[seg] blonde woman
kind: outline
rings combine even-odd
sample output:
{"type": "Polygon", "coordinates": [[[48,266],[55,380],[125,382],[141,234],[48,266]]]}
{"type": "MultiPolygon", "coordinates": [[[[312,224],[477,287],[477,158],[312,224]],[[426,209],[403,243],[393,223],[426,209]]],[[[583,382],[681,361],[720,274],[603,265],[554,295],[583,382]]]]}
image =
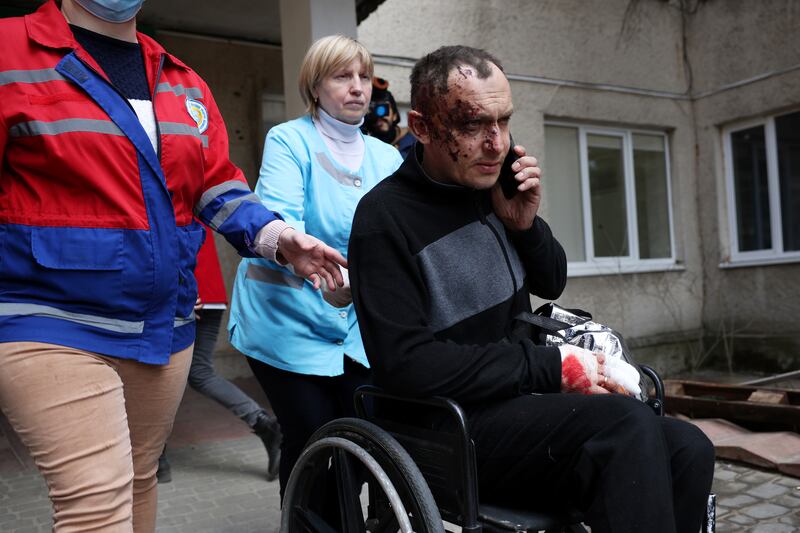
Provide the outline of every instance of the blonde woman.
{"type": "MultiPolygon", "coordinates": [[[[345,36],[329,36],[316,41],[305,54],[298,85],[308,111],[304,116],[272,128],[267,136],[256,194],[268,208],[280,212],[290,226],[314,236],[346,255],[354,210],[361,197],[385,177],[393,173],[403,161],[395,148],[360,131],[372,95],[373,58],[362,44],[345,36]]],[[[326,421],[352,414],[354,388],[369,381],[370,371],[347,286],[325,296],[312,288],[312,283],[295,276],[291,270],[261,259],[244,259],[239,266],[233,293],[229,332],[232,344],[247,356],[251,368],[270,401],[284,434],[279,477],[282,495],[290,472],[309,436],[326,421]]]]}

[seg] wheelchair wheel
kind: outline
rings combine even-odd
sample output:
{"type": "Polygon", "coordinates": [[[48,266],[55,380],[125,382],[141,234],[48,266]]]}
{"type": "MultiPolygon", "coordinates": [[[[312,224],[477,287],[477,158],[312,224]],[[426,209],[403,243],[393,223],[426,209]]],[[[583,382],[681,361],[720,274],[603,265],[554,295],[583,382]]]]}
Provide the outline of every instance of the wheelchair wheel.
{"type": "Polygon", "coordinates": [[[407,453],[391,435],[372,423],[360,419],[344,418],[329,422],[314,434],[298,460],[290,476],[284,496],[281,529],[282,533],[330,533],[338,531],[350,533],[387,533],[391,532],[444,533],[444,527],[437,506],[421,473],[407,453]]]}

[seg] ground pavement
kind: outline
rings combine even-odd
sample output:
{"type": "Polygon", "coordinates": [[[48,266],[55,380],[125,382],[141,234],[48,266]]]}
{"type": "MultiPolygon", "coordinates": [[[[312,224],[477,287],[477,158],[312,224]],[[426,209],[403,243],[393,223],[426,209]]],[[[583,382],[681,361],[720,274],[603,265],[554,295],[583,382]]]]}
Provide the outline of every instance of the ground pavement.
{"type": "MultiPolygon", "coordinates": [[[[187,390],[169,443],[168,456],[172,465],[172,482],[159,485],[158,533],[165,533],[273,533],[277,531],[280,518],[277,482],[265,482],[266,455],[259,439],[249,433],[248,428],[222,408],[191,390],[187,390]]],[[[800,533],[800,480],[732,463],[717,461],[713,490],[718,494],[718,532],[800,533]]],[[[51,527],[51,510],[44,483],[5,419],[0,416],[0,532],[48,532],[51,527]]],[[[253,379],[236,379],[237,384],[262,401],[263,397],[253,379]]]]}

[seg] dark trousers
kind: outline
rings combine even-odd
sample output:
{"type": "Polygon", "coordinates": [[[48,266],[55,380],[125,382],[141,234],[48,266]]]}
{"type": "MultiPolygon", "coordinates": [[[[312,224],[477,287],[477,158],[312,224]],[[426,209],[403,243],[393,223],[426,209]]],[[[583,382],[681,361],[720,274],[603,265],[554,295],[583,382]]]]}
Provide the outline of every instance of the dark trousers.
{"type": "Polygon", "coordinates": [[[188,378],[188,384],[195,390],[221,404],[246,423],[253,428],[263,410],[261,406],[235,385],[215,372],[213,360],[214,350],[224,310],[220,309],[204,309],[198,312],[199,318],[196,325],[196,335],[193,356],[188,378]]]}
{"type": "Polygon", "coordinates": [[[701,431],[691,424],[671,418],[656,416],[648,406],[636,400],[617,395],[542,394],[529,395],[478,406],[467,406],[470,431],[475,441],[481,497],[485,500],[520,507],[546,508],[573,507],[584,511],[593,532],[695,533],[699,531],[712,481],[714,465],[714,447],[701,431]]]}
{"type": "Polygon", "coordinates": [[[281,370],[249,357],[247,360],[257,380],[269,399],[282,430],[283,436],[279,477],[281,499],[292,469],[311,435],[325,423],[338,418],[355,416],[353,397],[355,389],[370,382],[370,370],[346,357],[344,365],[344,375],[330,377],[300,374],[281,370]]]}

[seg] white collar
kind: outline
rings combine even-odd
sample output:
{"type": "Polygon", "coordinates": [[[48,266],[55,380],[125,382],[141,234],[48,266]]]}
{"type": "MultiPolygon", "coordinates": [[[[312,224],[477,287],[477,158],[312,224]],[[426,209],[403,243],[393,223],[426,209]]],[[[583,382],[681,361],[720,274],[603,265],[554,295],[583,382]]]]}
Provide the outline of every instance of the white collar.
{"type": "Polygon", "coordinates": [[[328,137],[338,142],[347,143],[357,142],[361,135],[360,128],[364,121],[363,117],[358,124],[349,124],[341,121],[333,117],[320,107],[318,107],[318,126],[320,131],[328,137]]]}

